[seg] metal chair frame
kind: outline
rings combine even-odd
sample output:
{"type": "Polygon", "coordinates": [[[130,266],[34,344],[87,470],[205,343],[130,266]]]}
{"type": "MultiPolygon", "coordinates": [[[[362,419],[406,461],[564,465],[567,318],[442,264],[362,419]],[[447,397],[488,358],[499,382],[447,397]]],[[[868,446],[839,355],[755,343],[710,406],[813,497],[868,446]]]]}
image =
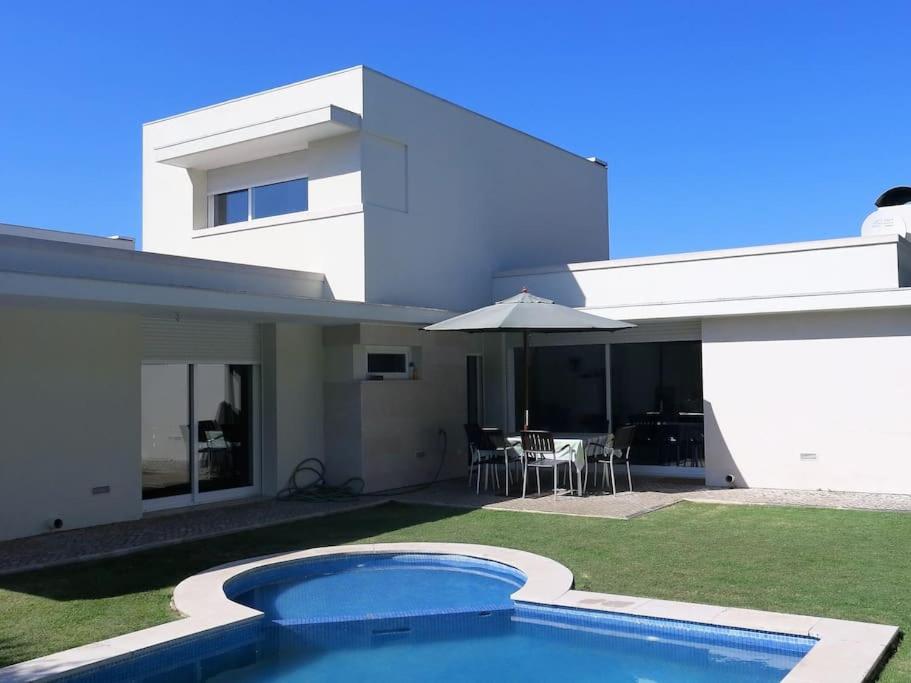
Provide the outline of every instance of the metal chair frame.
{"type": "Polygon", "coordinates": [[[608,465],[610,469],[611,489],[613,494],[617,493],[614,470],[614,463],[625,464],[628,478],[629,492],[633,491],[630,467],[630,452],[633,439],[636,431],[636,427],[632,425],[628,425],[619,429],[614,435],[612,446],[609,455],[608,465]]]}
{"type": "Polygon", "coordinates": [[[523,467],[523,490],[522,497],[526,497],[528,473],[530,467],[535,470],[539,496],[541,492],[540,469],[553,469],[553,490],[554,500],[556,500],[559,470],[561,466],[566,465],[569,477],[569,489],[573,491],[573,463],[570,459],[565,460],[557,459],[557,455],[552,434],[548,431],[536,430],[523,430],[521,434],[523,467]]]}

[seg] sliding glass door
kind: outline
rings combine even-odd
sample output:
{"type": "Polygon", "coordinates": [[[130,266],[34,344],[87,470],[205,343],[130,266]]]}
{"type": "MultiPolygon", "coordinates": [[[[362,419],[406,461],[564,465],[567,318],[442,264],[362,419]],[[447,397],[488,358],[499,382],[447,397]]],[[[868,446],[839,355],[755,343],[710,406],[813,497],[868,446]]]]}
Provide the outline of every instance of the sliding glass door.
{"type": "Polygon", "coordinates": [[[634,447],[636,464],[650,466],[695,468],[704,467],[702,363],[701,342],[697,341],[611,344],[611,384],[613,419],[616,426],[637,425],[634,447]]]}
{"type": "MultiPolygon", "coordinates": [[[[608,430],[605,348],[603,344],[586,345],[542,346],[530,349],[529,390],[529,414],[532,428],[567,433],[601,433],[608,430]]],[[[521,347],[514,351],[514,429],[521,430],[523,421],[524,381],[524,353],[521,347]]]]}
{"type": "Polygon", "coordinates": [[[196,453],[198,492],[202,493],[253,486],[253,456],[252,365],[217,365],[207,364],[194,366],[194,414],[197,427],[196,453]]]}
{"type": "Polygon", "coordinates": [[[142,365],[141,382],[142,421],[141,432],[142,481],[143,500],[148,500],[182,496],[188,501],[192,491],[192,479],[189,452],[189,366],[182,364],[142,365]]]}
{"type": "Polygon", "coordinates": [[[142,487],[146,510],[240,497],[256,493],[258,484],[258,459],[256,395],[257,367],[252,365],[232,364],[150,364],[142,366],[142,487]]]}

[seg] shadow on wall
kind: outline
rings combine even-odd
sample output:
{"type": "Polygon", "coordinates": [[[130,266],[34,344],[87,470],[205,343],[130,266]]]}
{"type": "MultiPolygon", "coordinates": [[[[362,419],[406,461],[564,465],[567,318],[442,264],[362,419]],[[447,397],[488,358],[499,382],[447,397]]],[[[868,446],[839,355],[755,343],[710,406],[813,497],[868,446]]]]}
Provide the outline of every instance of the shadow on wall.
{"type": "Polygon", "coordinates": [[[501,300],[517,294],[525,287],[534,295],[551,299],[556,303],[563,305],[577,308],[586,306],[586,297],[578,282],[576,275],[566,264],[548,267],[544,272],[525,275],[518,274],[497,278],[494,282],[494,300],[501,300]]]}
{"type": "Polygon", "coordinates": [[[749,317],[724,319],[723,326],[713,325],[712,343],[820,340],[906,336],[911,336],[911,317],[906,314],[897,315],[895,310],[882,310],[818,312],[814,313],[790,313],[764,317],[759,319],[749,317]]]}
{"type": "Polygon", "coordinates": [[[725,487],[732,485],[725,478],[730,475],[734,478],[733,487],[748,488],[749,484],[745,479],[728,447],[712,405],[710,401],[703,399],[704,421],[705,479],[707,485],[725,487]]]}

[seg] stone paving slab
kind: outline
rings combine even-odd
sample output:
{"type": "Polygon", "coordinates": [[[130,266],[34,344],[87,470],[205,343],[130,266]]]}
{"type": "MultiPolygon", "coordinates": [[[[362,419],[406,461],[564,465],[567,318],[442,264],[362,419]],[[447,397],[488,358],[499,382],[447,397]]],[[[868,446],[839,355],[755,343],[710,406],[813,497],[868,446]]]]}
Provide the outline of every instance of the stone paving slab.
{"type": "Polygon", "coordinates": [[[432,487],[419,492],[397,497],[400,502],[467,508],[479,508],[619,519],[629,519],[674,504],[677,500],[665,493],[650,491],[623,493],[618,495],[592,494],[581,497],[572,495],[566,490],[558,490],[556,497],[552,492],[530,495],[525,498],[499,495],[482,491],[479,496],[461,480],[452,480],[439,483],[432,487]]]}
{"type": "Polygon", "coordinates": [[[687,492],[682,499],[690,501],[720,503],[808,507],[840,509],[873,510],[911,512],[911,495],[850,492],[824,491],[809,491],[778,489],[706,489],[687,492]]]}

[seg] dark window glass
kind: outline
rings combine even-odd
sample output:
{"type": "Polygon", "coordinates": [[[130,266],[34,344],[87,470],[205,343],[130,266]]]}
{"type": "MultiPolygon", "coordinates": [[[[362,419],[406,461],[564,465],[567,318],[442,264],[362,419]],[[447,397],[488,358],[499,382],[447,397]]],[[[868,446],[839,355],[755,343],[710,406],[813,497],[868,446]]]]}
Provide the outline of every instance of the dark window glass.
{"type": "Polygon", "coordinates": [[[253,218],[261,218],[302,211],[306,211],[308,207],[308,184],[306,178],[287,181],[260,186],[253,188],[253,218]]]}
{"type": "Polygon", "coordinates": [[[480,356],[467,356],[466,363],[467,417],[467,423],[480,425],[483,424],[483,399],[482,360],[480,356]]]}
{"type": "MultiPolygon", "coordinates": [[[[536,347],[530,350],[531,364],[529,371],[529,398],[530,428],[560,432],[602,432],[607,430],[605,353],[604,345],[592,345],[536,347]]],[[[524,393],[524,356],[521,348],[515,352],[515,429],[522,429],[524,393]]]]}
{"type": "Polygon", "coordinates": [[[194,404],[197,428],[197,451],[198,485],[200,493],[253,485],[253,471],[252,366],[246,365],[196,364],[193,384],[194,404]]]}
{"type": "Polygon", "coordinates": [[[402,353],[368,353],[367,360],[367,372],[379,374],[388,373],[405,373],[407,369],[406,364],[406,355],[402,353]]]}
{"type": "Polygon", "coordinates": [[[213,225],[216,226],[246,221],[248,220],[248,190],[245,189],[236,191],[218,194],[214,196],[214,208],[213,225]]]}
{"type": "Polygon", "coordinates": [[[697,341],[618,344],[611,345],[611,381],[613,420],[617,427],[629,424],[638,425],[631,457],[634,463],[648,465],[703,466],[703,407],[701,353],[701,342],[697,341]]]}

